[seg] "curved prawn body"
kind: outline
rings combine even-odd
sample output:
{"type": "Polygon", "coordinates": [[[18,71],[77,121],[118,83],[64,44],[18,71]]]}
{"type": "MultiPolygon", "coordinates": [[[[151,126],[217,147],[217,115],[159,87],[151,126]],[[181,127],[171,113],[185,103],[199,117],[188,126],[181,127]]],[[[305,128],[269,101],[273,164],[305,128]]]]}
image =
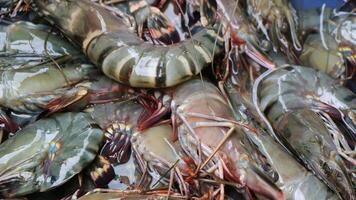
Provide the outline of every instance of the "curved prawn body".
{"type": "Polygon", "coordinates": [[[82,55],[80,51],[79,51],[71,44],[63,38],[49,31],[50,27],[40,24],[34,24],[30,22],[19,21],[10,25],[4,26],[3,31],[0,32],[0,69],[17,68],[41,63],[43,59],[50,59],[50,57],[54,59],[62,56],[69,55],[74,57],[82,55]]]}
{"type": "Polygon", "coordinates": [[[138,36],[128,30],[122,20],[106,9],[89,1],[82,0],[74,1],[39,1],[34,1],[38,7],[40,12],[46,15],[48,19],[54,23],[70,38],[82,46],[83,51],[93,63],[100,67],[105,75],[122,83],[127,84],[133,87],[142,87],[149,88],[173,86],[189,79],[200,72],[202,68],[213,62],[213,58],[222,51],[223,45],[223,40],[214,28],[205,28],[196,34],[190,39],[177,44],[165,47],[163,46],[157,46],[143,42],[138,36]],[[83,21],[87,22],[84,26],[83,21]]]}
{"type": "Polygon", "coordinates": [[[257,26],[263,33],[268,40],[272,41],[273,44],[276,50],[281,46],[287,50],[291,49],[287,38],[284,33],[290,33],[291,41],[292,39],[293,48],[298,51],[302,51],[302,47],[299,40],[297,35],[298,27],[296,12],[289,2],[286,0],[246,0],[247,10],[250,16],[255,22],[257,26]]]}
{"type": "Polygon", "coordinates": [[[178,87],[173,96],[173,102],[177,105],[176,112],[182,124],[178,126],[178,139],[185,153],[194,160],[195,164],[201,169],[214,172],[213,173],[218,177],[224,180],[228,180],[236,183],[238,188],[244,188],[249,196],[252,192],[271,199],[284,199],[284,194],[265,176],[257,169],[257,165],[252,158],[253,153],[257,153],[243,132],[244,126],[240,124],[235,125],[233,114],[228,104],[215,86],[210,83],[199,80],[192,80],[178,87]]]}
{"type": "Polygon", "coordinates": [[[10,138],[0,145],[0,194],[4,197],[11,197],[20,196],[36,192],[43,192],[61,185],[66,182],[81,171],[93,161],[104,138],[103,132],[87,114],[83,113],[65,113],[58,114],[49,118],[39,120],[27,126],[21,130],[14,136],[10,138]]]}
{"type": "Polygon", "coordinates": [[[144,110],[142,106],[130,100],[131,101],[116,102],[94,105],[86,110],[105,132],[106,141],[104,145],[101,150],[100,154],[108,159],[111,163],[115,164],[119,164],[126,163],[130,157],[131,153],[131,144],[130,140],[132,135],[136,130],[138,123],[139,118],[144,110]]]}
{"type": "MultiPolygon", "coordinates": [[[[322,73],[309,68],[298,66],[286,66],[273,71],[269,71],[264,74],[256,81],[254,89],[254,102],[272,125],[270,130],[278,141],[284,146],[309,169],[311,170],[319,177],[335,192],[344,199],[355,199],[355,193],[352,187],[351,172],[346,168],[354,168],[355,164],[354,155],[354,141],[355,113],[356,99],[354,94],[347,89],[339,85],[331,84],[333,79],[322,73]],[[334,122],[335,118],[342,121],[351,133],[341,132],[334,122]]],[[[263,115],[260,116],[265,119],[263,115]]]]}

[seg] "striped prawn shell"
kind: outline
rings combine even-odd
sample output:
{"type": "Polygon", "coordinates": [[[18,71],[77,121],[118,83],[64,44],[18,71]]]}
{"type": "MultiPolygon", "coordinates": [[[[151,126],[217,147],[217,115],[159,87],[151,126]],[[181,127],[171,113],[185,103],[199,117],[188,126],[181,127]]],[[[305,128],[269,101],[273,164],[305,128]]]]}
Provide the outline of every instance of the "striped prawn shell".
{"type": "Polygon", "coordinates": [[[35,0],[35,5],[37,9],[62,30],[65,35],[82,47],[84,52],[92,62],[102,69],[105,75],[117,81],[135,87],[154,88],[171,87],[189,79],[200,72],[202,68],[213,62],[214,56],[222,52],[224,43],[222,38],[218,34],[215,28],[204,28],[190,39],[179,43],[167,46],[163,46],[146,43],[142,40],[134,33],[128,30],[128,27],[121,18],[118,17],[105,8],[87,0],[49,0],[47,1],[35,0]]]}

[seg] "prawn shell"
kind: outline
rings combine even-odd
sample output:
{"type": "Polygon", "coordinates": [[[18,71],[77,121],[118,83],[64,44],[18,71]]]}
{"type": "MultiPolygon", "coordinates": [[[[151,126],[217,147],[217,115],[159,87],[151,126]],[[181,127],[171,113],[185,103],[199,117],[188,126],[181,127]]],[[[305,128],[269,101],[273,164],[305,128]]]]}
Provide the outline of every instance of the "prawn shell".
{"type": "MultiPolygon", "coordinates": [[[[345,122],[349,124],[351,131],[355,124],[351,121],[347,122],[354,115],[356,106],[356,96],[349,90],[340,85],[335,84],[335,80],[323,73],[310,68],[299,66],[291,65],[267,72],[263,76],[258,85],[256,92],[259,99],[259,107],[270,122],[276,132],[276,136],[281,144],[285,147],[309,169],[311,170],[331,188],[332,190],[345,199],[354,199],[355,193],[352,188],[351,176],[347,169],[347,165],[342,159],[334,143],[331,134],[334,128],[318,114],[323,113],[339,118],[345,117],[345,122]]],[[[342,135],[347,136],[344,131],[342,135]]]]}
{"type": "MultiPolygon", "coordinates": [[[[220,162],[225,166],[223,178],[238,184],[244,184],[246,190],[250,191],[262,196],[272,199],[284,199],[284,195],[278,187],[256,167],[256,162],[252,159],[254,154],[257,153],[244,133],[242,127],[236,126],[234,132],[226,140],[207,164],[205,168],[213,167],[214,163],[220,162]]],[[[211,83],[196,79],[183,84],[178,88],[176,93],[172,99],[178,104],[177,111],[182,116],[191,113],[196,113],[209,116],[233,121],[233,114],[228,104],[223,96],[217,88],[211,83]]],[[[217,121],[210,119],[206,119],[187,115],[186,122],[178,127],[178,136],[181,146],[185,153],[189,155],[198,164],[200,159],[198,147],[202,149],[202,158],[207,157],[218,147],[219,142],[221,142],[227,132],[229,127],[227,125],[219,126],[218,125],[210,126],[193,127],[194,133],[187,127],[202,122],[209,124],[217,121]]]]}
{"type": "Polygon", "coordinates": [[[103,133],[87,114],[83,113],[65,113],[58,114],[50,118],[40,120],[32,124],[17,132],[17,134],[0,145],[0,191],[2,196],[9,197],[21,196],[38,191],[43,192],[61,185],[80,172],[89,164],[93,161],[103,140],[103,133]]]}
{"type": "Polygon", "coordinates": [[[168,185],[169,174],[169,170],[175,170],[170,168],[179,162],[180,158],[175,151],[177,143],[174,143],[171,139],[172,127],[168,125],[161,125],[159,126],[153,127],[141,132],[134,133],[131,139],[132,145],[136,160],[139,165],[141,171],[145,170],[144,169],[144,163],[147,163],[149,173],[152,178],[151,183],[152,184],[159,180],[161,184],[168,185]],[[168,145],[172,143],[172,146],[168,145]]]}
{"type": "Polygon", "coordinates": [[[133,32],[129,31],[127,26],[122,19],[118,17],[105,8],[92,2],[83,0],[71,1],[45,1],[36,0],[35,3],[41,13],[45,15],[47,19],[57,25],[63,32],[68,37],[77,42],[89,59],[99,67],[105,75],[121,83],[129,85],[132,87],[155,88],[160,88],[174,86],[191,78],[196,75],[205,67],[212,63],[215,56],[222,53],[224,40],[218,32],[218,26],[205,28],[190,39],[179,43],[168,46],[159,46],[146,43],[142,40],[133,32]],[[83,20],[87,22],[83,24],[83,20]]]}
{"type": "Polygon", "coordinates": [[[322,45],[322,41],[319,35],[312,34],[308,36],[303,46],[303,50],[301,56],[300,54],[300,59],[303,64],[307,66],[312,66],[313,68],[326,73],[330,75],[331,77],[336,78],[341,78],[345,72],[346,68],[345,62],[341,55],[338,51],[338,46],[336,42],[331,35],[327,34],[323,35],[328,44],[328,49],[325,49],[322,45]]]}
{"type": "Polygon", "coordinates": [[[51,31],[50,27],[43,24],[34,24],[30,22],[20,21],[12,23],[11,25],[0,25],[0,68],[2,69],[17,68],[34,65],[35,64],[42,63],[46,58],[50,56],[54,58],[70,55],[73,57],[81,56],[83,54],[75,48],[69,41],[57,34],[51,31]]]}
{"type": "Polygon", "coordinates": [[[68,54],[71,55],[77,55],[81,53],[70,43],[64,38],[60,36],[50,32],[50,27],[42,24],[34,24],[30,22],[23,21],[19,21],[14,23],[7,27],[6,36],[6,41],[5,47],[7,51],[21,53],[31,53],[39,55],[43,55],[47,52],[50,56],[59,56],[68,54]]]}

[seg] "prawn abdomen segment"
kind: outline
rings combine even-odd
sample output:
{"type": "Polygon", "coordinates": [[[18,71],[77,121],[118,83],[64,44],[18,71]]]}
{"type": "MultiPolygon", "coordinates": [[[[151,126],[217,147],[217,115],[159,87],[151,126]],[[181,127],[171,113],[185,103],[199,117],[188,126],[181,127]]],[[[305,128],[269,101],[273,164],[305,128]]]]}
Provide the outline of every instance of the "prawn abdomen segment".
{"type": "Polygon", "coordinates": [[[198,33],[191,39],[183,42],[179,44],[166,47],[155,45],[133,40],[130,44],[124,43],[121,36],[117,36],[115,41],[113,36],[99,45],[95,45],[104,39],[99,38],[92,42],[87,50],[88,54],[92,61],[101,66],[103,72],[111,78],[120,82],[135,87],[158,88],[173,86],[189,79],[200,72],[206,65],[212,63],[214,56],[217,52],[221,52],[223,43],[222,39],[211,29],[207,29],[198,33]]]}
{"type": "Polygon", "coordinates": [[[121,83],[129,85],[133,87],[156,88],[168,87],[176,85],[191,78],[200,72],[202,68],[213,62],[213,57],[223,51],[224,40],[220,37],[216,27],[214,28],[209,27],[204,28],[189,39],[179,43],[166,46],[156,45],[151,44],[144,41],[133,32],[128,30],[128,25],[120,18],[104,7],[89,1],[80,0],[74,1],[38,1],[34,1],[40,12],[46,16],[48,20],[54,22],[62,30],[64,34],[83,48],[83,51],[96,66],[100,67],[107,76],[121,83]]]}

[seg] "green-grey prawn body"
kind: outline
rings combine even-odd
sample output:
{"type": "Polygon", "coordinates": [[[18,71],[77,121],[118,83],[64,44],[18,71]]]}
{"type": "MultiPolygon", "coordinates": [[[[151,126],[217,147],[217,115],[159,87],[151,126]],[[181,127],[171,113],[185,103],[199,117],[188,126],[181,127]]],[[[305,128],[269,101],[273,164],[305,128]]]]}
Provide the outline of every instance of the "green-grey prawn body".
{"type": "Polygon", "coordinates": [[[338,44],[330,34],[324,33],[324,39],[327,43],[329,49],[324,49],[322,41],[319,34],[310,34],[307,38],[303,45],[303,50],[300,56],[300,59],[303,65],[312,67],[327,74],[336,79],[338,78],[341,79],[345,78],[345,73],[347,70],[346,65],[346,61],[342,56],[342,55],[338,50],[338,44]]]}
{"type": "MultiPolygon", "coordinates": [[[[159,125],[148,129],[143,131],[138,131],[133,134],[131,141],[135,158],[138,164],[138,168],[141,173],[145,173],[145,167],[148,168],[148,173],[150,177],[146,178],[145,183],[147,184],[144,186],[149,188],[155,186],[154,184],[159,181],[160,184],[163,185],[168,186],[170,173],[166,173],[170,171],[170,169],[175,172],[173,176],[177,177],[177,170],[184,170],[185,165],[181,159],[178,155],[178,151],[179,142],[172,141],[173,128],[169,125],[159,125]]],[[[176,179],[179,181],[179,178],[176,179]]]]}
{"type": "Polygon", "coordinates": [[[21,196],[38,191],[43,192],[56,187],[66,182],[93,161],[103,140],[103,132],[87,114],[83,113],[62,113],[33,123],[21,130],[13,137],[9,139],[0,145],[0,192],[2,196],[7,197],[21,196]]]}
{"type": "Polygon", "coordinates": [[[64,69],[60,69],[53,63],[48,63],[38,64],[24,68],[0,70],[0,105],[4,107],[9,108],[20,113],[38,114],[49,108],[54,100],[64,99],[63,100],[55,104],[58,105],[65,102],[70,103],[72,98],[73,100],[87,94],[87,88],[80,85],[79,83],[84,81],[88,76],[91,73],[95,70],[94,66],[87,64],[83,64],[75,60],[62,64],[60,60],[57,60],[64,69]]]}
{"type": "Polygon", "coordinates": [[[293,65],[293,66],[282,67],[268,75],[268,79],[264,79],[264,85],[258,94],[262,97],[260,103],[262,110],[269,109],[267,118],[276,119],[287,112],[289,110],[293,110],[307,107],[313,109],[320,110],[327,109],[329,105],[342,112],[352,120],[355,125],[356,121],[356,95],[346,88],[341,85],[331,77],[324,73],[311,68],[293,65]],[[283,95],[283,100],[280,96],[283,95]],[[277,83],[278,79],[281,81],[277,83]]]}
{"type": "Polygon", "coordinates": [[[291,65],[267,72],[262,77],[256,89],[256,92],[259,104],[259,108],[271,124],[279,141],[287,148],[311,170],[323,180],[334,191],[345,199],[355,199],[355,193],[352,187],[351,177],[341,156],[339,153],[331,135],[333,132],[331,122],[322,114],[329,112],[340,116],[350,128],[354,127],[356,99],[352,92],[338,84],[332,84],[336,81],[322,72],[318,72],[311,68],[291,65]]]}
{"type": "Polygon", "coordinates": [[[19,21],[8,25],[1,25],[0,36],[0,68],[2,69],[17,68],[26,66],[32,64],[40,63],[45,58],[49,59],[48,57],[50,56],[55,59],[55,58],[67,55],[74,56],[82,55],[80,51],[62,37],[51,32],[50,31],[50,27],[42,24],[34,24],[30,22],[23,21],[19,21]]]}
{"type": "MultiPolygon", "coordinates": [[[[305,168],[279,144],[267,132],[260,128],[256,128],[257,132],[253,133],[246,131],[245,132],[250,139],[255,144],[265,157],[265,163],[260,164],[260,168],[267,174],[268,174],[278,187],[280,187],[284,193],[287,199],[293,199],[297,200],[306,199],[314,200],[325,199],[338,199],[338,196],[329,189],[327,185],[320,180],[312,173],[305,168]]],[[[224,86],[229,98],[232,107],[235,112],[234,113],[236,120],[247,123],[252,127],[258,127],[256,120],[255,110],[250,104],[246,105],[247,100],[242,99],[239,94],[241,94],[232,81],[228,80],[224,86]]]]}
{"type": "Polygon", "coordinates": [[[189,79],[200,72],[202,68],[213,62],[213,58],[223,50],[223,40],[217,32],[217,26],[214,28],[204,28],[190,39],[179,43],[167,46],[160,46],[146,43],[142,40],[134,33],[130,31],[121,18],[114,15],[106,9],[89,1],[80,0],[76,1],[69,0],[51,1],[42,1],[35,1],[40,13],[42,13],[62,30],[67,37],[81,45],[84,52],[92,62],[101,68],[105,75],[119,82],[135,87],[143,87],[147,88],[166,87],[173,86],[189,79]]]}

